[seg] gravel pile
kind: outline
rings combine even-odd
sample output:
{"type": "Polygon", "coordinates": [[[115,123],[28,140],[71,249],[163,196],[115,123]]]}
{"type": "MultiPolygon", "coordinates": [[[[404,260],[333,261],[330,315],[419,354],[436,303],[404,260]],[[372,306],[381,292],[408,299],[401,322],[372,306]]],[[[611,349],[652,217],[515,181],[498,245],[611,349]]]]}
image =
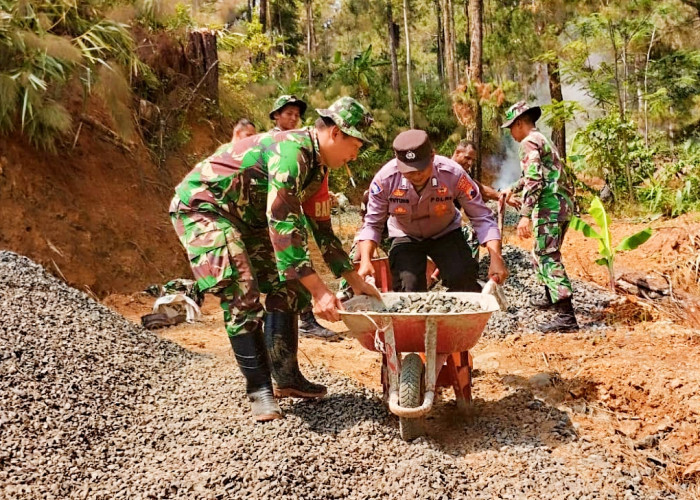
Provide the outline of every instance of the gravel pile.
{"type": "Polygon", "coordinates": [[[482,310],[480,305],[469,301],[439,293],[420,294],[416,293],[399,299],[388,308],[380,312],[401,313],[454,313],[477,312],[482,310]]]}
{"type": "Polygon", "coordinates": [[[0,498],[350,498],[418,497],[423,498],[654,498],[662,496],[643,484],[647,472],[608,453],[602,445],[580,440],[567,414],[538,400],[517,381],[505,385],[501,399],[479,399],[479,384],[501,383],[499,374],[492,380],[477,377],[475,416],[469,424],[456,417],[454,403],[439,403],[435,420],[428,420],[430,437],[408,445],[398,438],[397,423],[385,410],[379,394],[317,366],[308,376],[329,386],[329,396],[319,401],[281,401],[287,418],[258,426],[251,422],[243,381],[232,360],[192,355],[133,324],[58,281],[30,261],[9,252],[0,252],[0,498]]]}
{"type": "MultiPolygon", "coordinates": [[[[541,311],[529,305],[530,298],[544,296],[544,288],[537,281],[531,261],[530,254],[521,248],[505,244],[503,250],[503,256],[510,274],[502,288],[509,303],[509,308],[505,311],[500,311],[493,314],[484,332],[484,336],[505,336],[520,332],[535,332],[539,324],[552,318],[554,313],[550,311],[541,311]]],[[[594,284],[573,279],[574,306],[580,326],[585,331],[594,331],[606,328],[602,311],[617,297],[606,289],[594,284]]],[[[488,277],[489,256],[485,256],[480,263],[480,276],[488,277]]]]}
{"type": "MultiPolygon", "coordinates": [[[[82,487],[93,472],[111,468],[108,457],[126,450],[109,450],[111,436],[129,427],[162,396],[163,389],[177,382],[170,374],[192,357],[176,345],[159,339],[156,335],[140,328],[76,290],[55,279],[28,259],[9,252],[0,253],[0,484],[26,485],[31,491],[36,483],[45,484],[49,491],[58,495],[63,485],[69,489],[82,487]]],[[[11,488],[5,492],[15,493],[11,488]]]]}

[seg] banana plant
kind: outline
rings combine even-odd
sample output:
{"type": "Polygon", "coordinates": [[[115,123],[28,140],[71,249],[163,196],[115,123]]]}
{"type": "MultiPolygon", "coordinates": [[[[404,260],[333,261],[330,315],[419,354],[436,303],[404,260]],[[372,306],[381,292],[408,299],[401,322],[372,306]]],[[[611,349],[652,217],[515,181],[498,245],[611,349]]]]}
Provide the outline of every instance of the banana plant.
{"type": "Polygon", "coordinates": [[[614,260],[617,253],[635,249],[647,241],[652,236],[652,228],[647,228],[623,239],[617,246],[613,247],[610,227],[611,225],[611,219],[601,201],[597,196],[592,201],[590,206],[588,212],[597,225],[597,229],[579,218],[575,216],[571,219],[570,227],[581,232],[587,237],[597,239],[599,246],[598,250],[601,257],[595,261],[595,263],[606,267],[609,277],[609,287],[615,292],[614,260]]]}

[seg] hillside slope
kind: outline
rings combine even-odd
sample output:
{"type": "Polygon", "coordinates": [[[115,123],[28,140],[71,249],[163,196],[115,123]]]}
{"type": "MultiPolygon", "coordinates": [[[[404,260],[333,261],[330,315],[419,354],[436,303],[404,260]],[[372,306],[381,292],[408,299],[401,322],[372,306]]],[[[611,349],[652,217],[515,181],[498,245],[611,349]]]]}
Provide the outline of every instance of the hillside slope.
{"type": "MultiPolygon", "coordinates": [[[[183,251],[170,224],[167,211],[173,188],[198,159],[213,151],[218,144],[211,126],[198,124],[193,127],[193,138],[185,148],[159,168],[142,144],[136,144],[131,153],[105,140],[98,132],[83,124],[75,149],[71,149],[71,141],[55,154],[35,150],[20,134],[0,137],[0,248],[14,251],[31,258],[78,288],[90,290],[100,296],[113,292],[130,292],[141,289],[150,284],[190,273],[183,251]]],[[[98,121],[108,120],[99,110],[90,112],[98,121]]]]}

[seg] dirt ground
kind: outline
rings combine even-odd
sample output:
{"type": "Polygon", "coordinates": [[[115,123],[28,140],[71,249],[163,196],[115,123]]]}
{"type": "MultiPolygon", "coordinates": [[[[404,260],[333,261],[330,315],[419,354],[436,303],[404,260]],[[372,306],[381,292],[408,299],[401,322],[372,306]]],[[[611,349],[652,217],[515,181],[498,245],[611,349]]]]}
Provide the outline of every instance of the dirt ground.
{"type": "MultiPolygon", "coordinates": [[[[482,339],[473,351],[475,372],[475,398],[485,400],[499,400],[512,388],[527,388],[538,398],[568,414],[580,438],[603,444],[610,453],[617,454],[624,463],[651,471],[651,479],[677,492],[679,497],[700,498],[700,394],[696,391],[700,384],[700,330],[675,323],[657,311],[652,314],[627,316],[624,310],[611,315],[612,327],[602,332],[547,336],[514,334],[502,339],[482,339]]],[[[301,338],[301,365],[322,365],[334,372],[351,377],[372,388],[380,390],[380,358],[377,353],[366,351],[352,338],[331,342],[301,338]]],[[[201,323],[180,325],[159,331],[160,335],[194,351],[231,358],[231,370],[235,368],[216,298],[208,297],[203,308],[204,317],[201,323]]],[[[656,242],[652,239],[648,246],[620,256],[618,264],[621,268],[644,271],[663,269],[668,272],[668,266],[685,255],[679,248],[663,250],[663,245],[669,245],[667,235],[675,235],[678,228],[700,228],[700,218],[695,214],[685,218],[656,223],[656,242]],[[649,252],[653,245],[660,249],[649,252]]],[[[572,276],[605,284],[603,269],[587,264],[596,252],[595,243],[572,231],[564,249],[567,266],[572,276]]],[[[111,295],[103,302],[135,322],[150,309],[153,298],[143,295],[111,295]]],[[[442,445],[452,447],[450,428],[469,424],[445,419],[439,414],[431,420],[429,435],[442,445]]],[[[643,223],[627,222],[616,225],[621,236],[643,228],[643,223]]],[[[507,242],[528,248],[529,244],[509,233],[507,242]]],[[[343,323],[326,325],[343,335],[346,330],[343,323]]],[[[337,228],[341,234],[353,232],[348,228],[337,228]]],[[[445,392],[443,398],[453,398],[451,392],[445,392]]],[[[514,426],[519,417],[513,414],[514,426]]]]}

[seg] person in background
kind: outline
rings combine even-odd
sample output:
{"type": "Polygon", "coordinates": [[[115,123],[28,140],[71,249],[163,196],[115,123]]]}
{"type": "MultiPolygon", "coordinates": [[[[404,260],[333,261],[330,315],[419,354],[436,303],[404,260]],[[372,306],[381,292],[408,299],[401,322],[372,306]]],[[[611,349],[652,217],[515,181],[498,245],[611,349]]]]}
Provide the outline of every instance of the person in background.
{"type": "MultiPolygon", "coordinates": [[[[269,115],[271,119],[275,122],[275,126],[268,132],[277,132],[293,130],[298,128],[307,108],[307,104],[302,100],[293,95],[282,95],[277,98],[269,115]]],[[[337,334],[319,324],[312,311],[310,306],[302,311],[299,316],[299,331],[302,336],[319,338],[324,339],[333,339],[337,338],[337,334]]],[[[327,178],[324,181],[327,187],[328,181],[327,178]]],[[[326,211],[323,207],[321,211],[326,211]]],[[[327,216],[330,217],[330,211],[327,216]]]]}
{"type": "Polygon", "coordinates": [[[509,129],[514,140],[520,143],[521,178],[512,186],[501,194],[508,200],[515,193],[522,193],[521,219],[517,227],[518,236],[525,239],[534,236],[533,261],[538,281],[544,285],[545,297],[530,299],[531,305],[543,309],[553,309],[557,316],[550,322],[543,323],[539,328],[542,332],[573,331],[579,329],[572,303],[573,288],[563,264],[561,249],[574,209],[574,190],[573,181],[566,171],[556,148],[535,126],[541,114],[541,108],[537,106],[530,107],[525,101],[520,101],[506,111],[506,121],[501,127],[509,129]]]}
{"type": "Polygon", "coordinates": [[[249,120],[245,118],[241,118],[234,127],[233,132],[231,143],[232,141],[234,143],[245,138],[256,134],[256,128],[249,120]]]}
{"type": "Polygon", "coordinates": [[[298,128],[303,118],[307,108],[307,103],[293,95],[281,95],[275,101],[272,109],[269,114],[270,119],[276,124],[269,132],[275,132],[291,130],[298,128]]]}

